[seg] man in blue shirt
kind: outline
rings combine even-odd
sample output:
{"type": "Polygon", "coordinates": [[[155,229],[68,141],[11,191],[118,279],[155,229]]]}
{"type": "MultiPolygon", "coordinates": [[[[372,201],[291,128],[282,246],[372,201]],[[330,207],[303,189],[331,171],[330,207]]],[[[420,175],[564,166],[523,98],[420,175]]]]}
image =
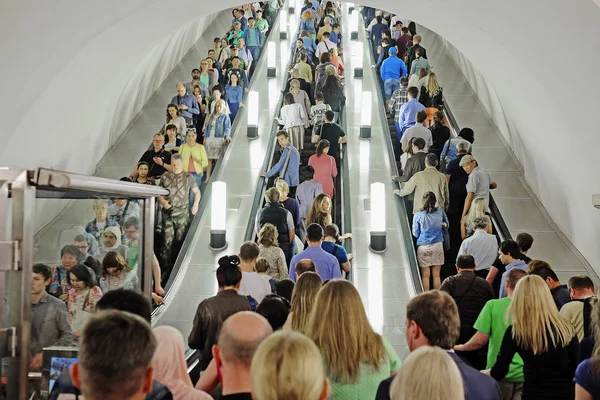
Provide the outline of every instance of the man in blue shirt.
{"type": "Polygon", "coordinates": [[[384,83],[384,89],[386,101],[385,102],[386,110],[388,109],[389,101],[394,91],[400,89],[400,78],[407,74],[407,69],[403,61],[397,57],[397,51],[396,47],[390,47],[388,51],[390,56],[381,63],[381,77],[384,83]]]}
{"type": "Polygon", "coordinates": [[[177,105],[182,115],[185,119],[188,126],[193,125],[192,115],[199,115],[200,112],[198,103],[196,97],[187,93],[186,87],[184,83],[178,83],[176,87],[178,95],[173,97],[170,103],[177,105]]]}
{"type": "Polygon", "coordinates": [[[296,265],[300,260],[307,259],[312,260],[316,266],[316,271],[321,278],[323,282],[333,279],[342,277],[338,261],[336,257],[322,249],[321,246],[324,236],[323,228],[319,224],[313,223],[306,228],[307,235],[306,237],[308,244],[307,249],[293,257],[291,261],[289,273],[289,278],[295,282],[297,278],[295,269],[296,265]]]}
{"type": "Polygon", "coordinates": [[[250,75],[250,70],[254,60],[253,55],[246,45],[244,38],[238,38],[238,57],[244,61],[245,67],[245,71],[247,75],[250,75]]]}
{"type": "MultiPolygon", "coordinates": [[[[417,101],[418,91],[417,87],[412,86],[408,88],[408,101],[402,105],[399,115],[399,121],[395,123],[397,135],[396,136],[398,143],[399,143],[401,139],[404,132],[410,127],[414,126],[416,123],[416,115],[418,111],[425,110],[425,108],[422,104],[417,101]]],[[[391,56],[386,62],[392,58],[391,56]]]]}
{"type": "Polygon", "coordinates": [[[340,34],[341,29],[339,23],[336,23],[332,25],[332,30],[330,33],[330,38],[329,40],[337,46],[339,47],[340,39],[341,39],[340,34]]]}
{"type": "Polygon", "coordinates": [[[261,172],[260,176],[269,178],[278,174],[288,185],[290,190],[288,195],[294,196],[296,188],[299,184],[299,177],[300,155],[297,149],[291,145],[288,132],[283,130],[281,130],[276,134],[278,143],[283,150],[283,152],[277,164],[276,164],[267,172],[261,172]]]}
{"type": "MultiPolygon", "coordinates": [[[[248,27],[245,33],[245,37],[246,45],[247,49],[251,52],[253,60],[257,60],[260,54],[260,50],[263,46],[264,40],[263,34],[258,27],[255,26],[255,19],[251,17],[248,20],[248,27]]],[[[238,43],[239,45],[239,38],[238,43]]]]}

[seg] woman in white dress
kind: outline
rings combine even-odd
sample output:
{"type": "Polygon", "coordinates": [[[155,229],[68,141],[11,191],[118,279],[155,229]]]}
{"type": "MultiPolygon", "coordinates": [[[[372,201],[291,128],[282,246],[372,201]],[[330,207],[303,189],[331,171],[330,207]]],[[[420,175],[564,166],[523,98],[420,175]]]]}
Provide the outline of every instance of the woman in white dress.
{"type": "Polygon", "coordinates": [[[284,105],[280,111],[280,117],[275,118],[283,127],[283,129],[287,131],[290,136],[292,145],[300,151],[303,149],[305,127],[309,124],[308,117],[304,104],[295,103],[294,94],[287,92],[284,97],[284,105]]]}

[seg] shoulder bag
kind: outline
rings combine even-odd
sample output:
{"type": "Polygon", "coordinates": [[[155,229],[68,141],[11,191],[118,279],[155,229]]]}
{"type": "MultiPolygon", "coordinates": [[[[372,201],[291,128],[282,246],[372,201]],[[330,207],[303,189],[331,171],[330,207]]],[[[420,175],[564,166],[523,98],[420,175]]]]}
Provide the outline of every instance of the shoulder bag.
{"type": "Polygon", "coordinates": [[[87,323],[91,318],[93,314],[89,311],[85,311],[86,304],[88,303],[90,295],[92,289],[88,287],[88,291],[84,300],[83,304],[82,309],[76,311],[73,318],[72,324],[72,328],[73,332],[81,332],[87,323]]]}
{"type": "Polygon", "coordinates": [[[290,144],[287,148],[288,150],[288,152],[285,160],[284,165],[281,171],[280,172],[278,180],[279,179],[284,179],[285,175],[287,171],[288,166],[291,154],[290,144]]]}
{"type": "Polygon", "coordinates": [[[470,282],[466,289],[462,294],[460,297],[454,298],[455,301],[458,308],[460,305],[460,304],[466,295],[470,290],[473,284],[477,278],[477,275],[474,274],[474,276],[472,280],[470,282]]]}

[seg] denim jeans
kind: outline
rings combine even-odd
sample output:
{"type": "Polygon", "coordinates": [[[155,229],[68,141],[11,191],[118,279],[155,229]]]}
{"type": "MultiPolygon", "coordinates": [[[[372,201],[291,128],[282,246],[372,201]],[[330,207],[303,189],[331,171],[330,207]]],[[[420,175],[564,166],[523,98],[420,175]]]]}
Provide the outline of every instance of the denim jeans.
{"type": "Polygon", "coordinates": [[[261,48],[258,46],[248,46],[248,49],[252,55],[253,61],[255,63],[257,62],[261,52],[261,48]]]}
{"type": "Polygon", "coordinates": [[[200,174],[196,172],[191,172],[190,174],[192,175],[196,182],[198,187],[202,186],[201,185],[203,176],[200,174]]]}
{"type": "MultiPolygon", "coordinates": [[[[199,188],[202,182],[202,175],[196,172],[190,172],[190,173],[195,180],[197,184],[197,185],[199,188]]],[[[188,204],[192,205],[193,204],[195,195],[194,194],[191,190],[189,193],[189,199],[190,203],[188,204]]]]}

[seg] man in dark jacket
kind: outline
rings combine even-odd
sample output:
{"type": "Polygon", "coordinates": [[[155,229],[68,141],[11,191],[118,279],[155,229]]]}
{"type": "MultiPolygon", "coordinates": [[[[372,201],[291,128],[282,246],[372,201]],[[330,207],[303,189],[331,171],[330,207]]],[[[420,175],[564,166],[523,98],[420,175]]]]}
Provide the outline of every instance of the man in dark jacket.
{"type": "Polygon", "coordinates": [[[418,48],[422,49],[421,57],[427,59],[426,49],[420,45],[422,38],[421,36],[417,34],[413,38],[413,43],[414,43],[410,50],[410,52],[408,56],[408,61],[407,65],[408,71],[410,71],[412,62],[416,59],[416,52],[418,48]]]}
{"type": "Polygon", "coordinates": [[[199,304],[194,318],[192,330],[188,338],[188,344],[191,349],[199,349],[201,353],[200,364],[200,369],[205,370],[209,364],[213,357],[212,348],[217,342],[219,332],[224,321],[230,316],[240,311],[252,311],[250,302],[248,298],[237,293],[241,283],[242,274],[239,264],[239,258],[236,256],[225,256],[220,259],[216,274],[219,289],[215,296],[205,299],[199,304]]]}
{"type": "MultiPolygon", "coordinates": [[[[465,390],[465,400],[501,400],[501,394],[498,385],[494,379],[469,366],[456,355],[452,350],[458,339],[460,330],[460,320],[457,306],[453,299],[447,293],[436,290],[432,290],[418,295],[408,303],[406,315],[407,325],[405,329],[408,348],[413,351],[422,346],[436,346],[446,350],[455,362],[461,374],[465,390]]],[[[390,400],[389,392],[391,383],[395,377],[393,376],[381,382],[376,395],[376,400],[390,400]]]]}
{"type": "Polygon", "coordinates": [[[465,200],[467,193],[466,186],[468,179],[468,174],[459,165],[461,160],[468,152],[470,143],[466,141],[461,141],[456,145],[457,153],[457,157],[448,164],[445,172],[449,185],[449,193],[450,199],[448,211],[450,241],[452,248],[458,249],[462,241],[460,223],[465,200]]]}
{"type": "Polygon", "coordinates": [[[412,157],[407,160],[404,170],[402,175],[398,177],[394,176],[393,178],[395,181],[403,183],[408,181],[413,176],[418,172],[422,172],[425,168],[425,161],[427,154],[425,150],[426,143],[423,138],[414,138],[412,144],[412,149],[413,153],[412,157]]]}
{"type": "MultiPolygon", "coordinates": [[[[448,293],[455,301],[459,310],[460,322],[460,330],[459,343],[466,343],[476,332],[474,325],[481,311],[487,302],[494,298],[493,290],[490,284],[485,279],[480,277],[475,274],[476,267],[474,257],[469,254],[458,255],[456,263],[457,274],[446,278],[439,289],[448,293]]],[[[481,370],[485,369],[486,363],[487,346],[485,348],[470,352],[464,352],[460,355],[474,367],[481,370]]]]}
{"type": "Polygon", "coordinates": [[[265,193],[265,207],[258,211],[255,222],[255,230],[257,234],[267,222],[275,226],[278,232],[278,245],[284,252],[288,266],[293,255],[295,232],[295,225],[291,213],[280,204],[279,200],[280,196],[279,191],[275,188],[270,188],[265,193]]]}

